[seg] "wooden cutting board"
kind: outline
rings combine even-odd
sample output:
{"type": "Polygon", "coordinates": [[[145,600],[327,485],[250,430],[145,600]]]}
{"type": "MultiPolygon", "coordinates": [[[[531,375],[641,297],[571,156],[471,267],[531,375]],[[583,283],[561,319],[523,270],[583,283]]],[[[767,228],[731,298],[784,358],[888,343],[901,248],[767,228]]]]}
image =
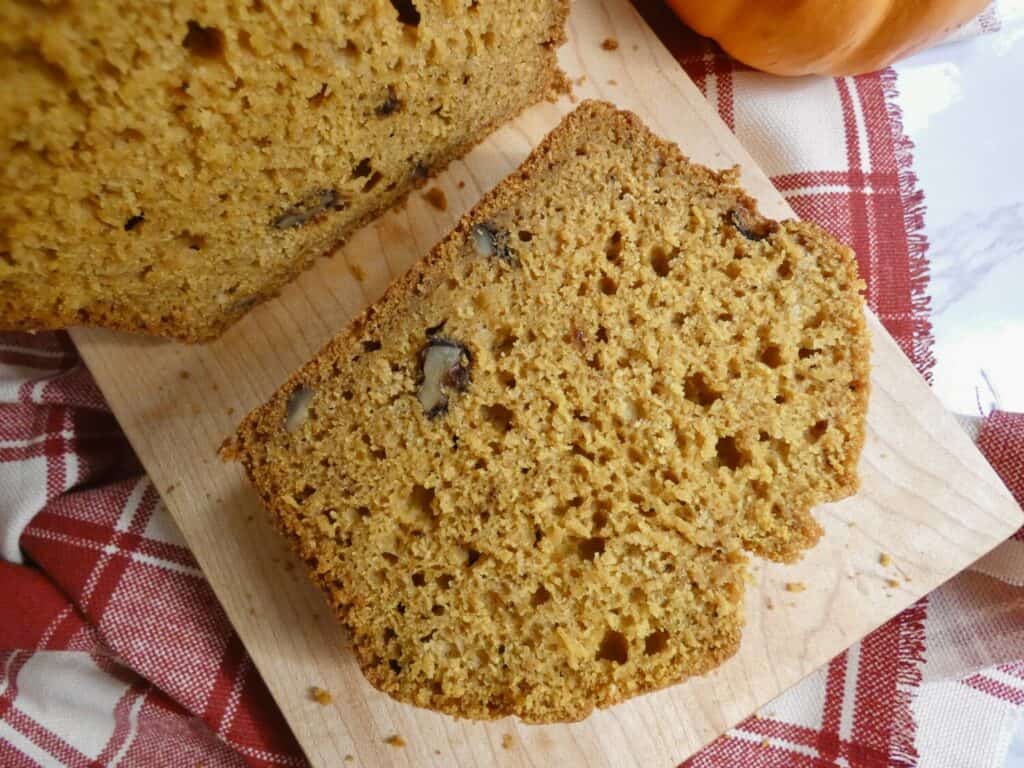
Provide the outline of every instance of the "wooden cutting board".
{"type": "MultiPolygon", "coordinates": [[[[827,533],[821,544],[796,566],[756,564],[748,597],[746,628],[740,653],[713,674],[623,704],[570,725],[526,726],[511,719],[485,724],[458,720],[392,701],[362,679],[341,627],[330,618],[324,601],[295,566],[237,466],[221,464],[215,450],[247,411],[261,402],[333,334],[433,245],[482,194],[510,172],[573,105],[567,100],[535,107],[492,137],[437,180],[450,204],[441,214],[415,193],[405,207],[386,216],[284,291],[283,297],[257,309],[215,344],[194,347],[92,329],[75,329],[73,337],[313,765],[557,766],[672,766],[1007,538],[1023,522],[1020,511],[996,476],[877,321],[870,317],[874,348],[869,433],[860,468],[864,488],[856,497],[817,511],[827,533]],[[334,693],[332,706],[316,705],[308,694],[314,684],[334,693]],[[784,590],[785,582],[804,582],[808,589],[798,595],[784,590]],[[407,745],[397,749],[382,740],[399,733],[407,745]],[[883,550],[894,559],[889,569],[878,563],[883,550]]],[[[787,205],[626,0],[576,0],[561,61],[570,78],[584,77],[576,96],[605,98],[638,113],[655,132],[678,143],[692,159],[717,168],[741,164],[744,184],[771,217],[792,216],[787,205]],[[618,51],[602,50],[606,36],[618,39],[618,51]]]]}

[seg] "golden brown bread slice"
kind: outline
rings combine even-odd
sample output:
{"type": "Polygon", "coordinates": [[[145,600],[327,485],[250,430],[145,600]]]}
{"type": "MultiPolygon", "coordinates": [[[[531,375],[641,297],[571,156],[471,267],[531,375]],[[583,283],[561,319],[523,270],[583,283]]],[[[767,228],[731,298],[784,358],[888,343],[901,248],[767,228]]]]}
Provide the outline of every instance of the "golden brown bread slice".
{"type": "Polygon", "coordinates": [[[741,630],[745,547],[779,560],[794,559],[821,534],[810,507],[854,492],[867,405],[868,348],[854,255],[811,224],[765,221],[735,182],[735,172],[716,173],[687,162],[675,147],[652,136],[634,115],[589,101],[570,116],[435,249],[242,424],[224,452],[241,460],[255,486],[351,631],[360,663],[371,683],[397,698],[465,717],[516,715],[531,721],[565,720],[715,667],[737,648],[741,630]]]}
{"type": "Polygon", "coordinates": [[[554,52],[562,41],[569,0],[355,0],[130,2],[126,0],[0,3],[0,251],[0,328],[33,330],[87,323],[195,340],[210,339],[341,241],[527,105],[566,88],[554,52]]]}

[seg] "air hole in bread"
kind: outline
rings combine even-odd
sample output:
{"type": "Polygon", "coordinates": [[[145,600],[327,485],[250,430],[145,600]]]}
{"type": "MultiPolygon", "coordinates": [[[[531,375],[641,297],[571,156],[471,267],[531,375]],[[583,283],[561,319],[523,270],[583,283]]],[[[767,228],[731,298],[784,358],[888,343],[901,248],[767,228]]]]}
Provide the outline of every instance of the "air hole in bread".
{"type": "Polygon", "coordinates": [[[664,631],[655,631],[646,636],[644,643],[644,651],[646,655],[654,655],[660,653],[666,649],[669,637],[668,632],[664,631]]]}
{"type": "Polygon", "coordinates": [[[629,651],[628,642],[625,636],[621,633],[617,631],[609,629],[605,633],[601,641],[596,655],[596,659],[610,661],[621,665],[627,663],[629,651]]]}
{"type": "Polygon", "coordinates": [[[187,25],[187,32],[182,42],[183,46],[192,56],[203,59],[219,59],[224,57],[224,34],[215,27],[205,27],[194,20],[188,20],[187,25]]]}
{"type": "Polygon", "coordinates": [[[418,26],[421,20],[421,15],[412,0],[391,0],[391,3],[397,13],[399,22],[409,26],[418,26]]]}
{"type": "Polygon", "coordinates": [[[712,387],[703,373],[697,372],[686,377],[684,381],[684,395],[686,399],[705,407],[708,407],[721,398],[721,393],[717,391],[712,387]]]}
{"type": "Polygon", "coordinates": [[[597,555],[602,554],[605,550],[606,542],[604,537],[591,537],[580,541],[577,547],[580,558],[585,561],[593,561],[597,555]]]}
{"type": "Polygon", "coordinates": [[[652,249],[650,260],[651,266],[657,276],[661,277],[665,277],[669,275],[671,268],[671,263],[677,255],[675,252],[669,253],[659,246],[652,249]]]}
{"type": "Polygon", "coordinates": [[[829,420],[821,420],[812,425],[808,432],[807,437],[812,444],[817,442],[822,438],[829,428],[829,420]]]}
{"type": "Polygon", "coordinates": [[[747,464],[750,459],[739,448],[733,436],[720,437],[716,444],[716,453],[719,465],[727,468],[731,470],[735,470],[747,464]]]}
{"type": "Polygon", "coordinates": [[[783,361],[781,350],[779,346],[774,344],[770,344],[763,349],[760,355],[760,361],[770,368],[775,369],[782,365],[783,361]]]}
{"type": "Polygon", "coordinates": [[[622,251],[622,233],[616,230],[608,239],[604,247],[604,252],[608,261],[614,263],[620,262],[622,251]]]}

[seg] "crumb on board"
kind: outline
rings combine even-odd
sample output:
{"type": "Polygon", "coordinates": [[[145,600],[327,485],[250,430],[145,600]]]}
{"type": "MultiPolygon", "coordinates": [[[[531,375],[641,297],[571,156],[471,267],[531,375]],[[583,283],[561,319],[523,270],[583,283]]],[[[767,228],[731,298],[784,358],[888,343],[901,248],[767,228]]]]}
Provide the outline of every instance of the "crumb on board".
{"type": "Polygon", "coordinates": [[[175,490],[176,486],[173,482],[167,486],[164,491],[165,495],[170,495],[175,490]]]}
{"type": "Polygon", "coordinates": [[[434,752],[435,755],[441,755],[441,750],[437,749],[435,749],[434,752]]]}
{"type": "Polygon", "coordinates": [[[610,86],[617,86],[618,84],[617,80],[613,79],[608,79],[606,83],[610,86]]]}
{"type": "Polygon", "coordinates": [[[892,578],[886,580],[887,586],[891,588],[897,588],[900,586],[900,582],[896,579],[890,579],[892,578]]]}
{"type": "Polygon", "coordinates": [[[284,564],[284,569],[289,572],[293,571],[295,567],[294,563],[291,561],[286,561],[284,564]]]}
{"type": "Polygon", "coordinates": [[[424,199],[432,206],[439,211],[446,211],[448,206],[446,196],[443,190],[438,187],[432,187],[423,194],[424,199]]]}
{"type": "Polygon", "coordinates": [[[581,75],[573,80],[573,84],[578,87],[583,85],[586,81],[587,77],[586,75],[581,75]]]}
{"type": "Polygon", "coordinates": [[[608,51],[613,51],[619,49],[619,43],[617,39],[613,37],[607,37],[602,41],[601,46],[602,49],[608,51]]]}
{"type": "Polygon", "coordinates": [[[232,416],[235,412],[235,408],[230,406],[227,410],[227,414],[228,416],[232,416]]]}
{"type": "Polygon", "coordinates": [[[770,747],[771,743],[769,739],[765,736],[760,743],[761,747],[766,748],[770,747]]]}
{"type": "Polygon", "coordinates": [[[883,567],[889,567],[892,565],[893,561],[892,557],[887,553],[884,552],[880,554],[878,562],[883,567]]]}
{"type": "Polygon", "coordinates": [[[806,590],[806,585],[802,582],[787,582],[785,585],[785,589],[787,592],[796,593],[802,592],[806,590]]]}
{"type": "Polygon", "coordinates": [[[406,746],[406,742],[399,734],[394,734],[384,739],[384,743],[396,748],[401,748],[406,746]]]}
{"type": "Polygon", "coordinates": [[[333,695],[328,691],[317,686],[310,687],[310,695],[312,699],[319,704],[326,706],[333,702],[333,695]]]}
{"type": "Polygon", "coordinates": [[[355,758],[352,754],[346,754],[343,759],[345,763],[349,763],[353,762],[355,758]]]}
{"type": "Polygon", "coordinates": [[[364,282],[367,276],[365,271],[361,265],[357,263],[349,263],[349,270],[358,282],[364,282]]]}
{"type": "Polygon", "coordinates": [[[190,374],[187,370],[184,370],[180,371],[179,376],[182,380],[186,380],[190,378],[190,374]]]}
{"type": "Polygon", "coordinates": [[[512,734],[506,732],[502,737],[501,741],[501,745],[503,749],[509,750],[513,747],[514,741],[512,734]]]}
{"type": "Polygon", "coordinates": [[[247,522],[250,522],[254,521],[255,517],[254,513],[250,513],[246,518],[247,522]]]}
{"type": "Polygon", "coordinates": [[[464,180],[460,180],[457,184],[457,189],[461,189],[465,188],[466,185],[464,180]]]}
{"type": "Polygon", "coordinates": [[[639,45],[638,43],[634,43],[632,46],[632,49],[634,52],[639,51],[640,46],[639,45]]]}
{"type": "Polygon", "coordinates": [[[766,600],[766,608],[769,610],[773,610],[775,606],[774,601],[770,596],[766,600]]]}

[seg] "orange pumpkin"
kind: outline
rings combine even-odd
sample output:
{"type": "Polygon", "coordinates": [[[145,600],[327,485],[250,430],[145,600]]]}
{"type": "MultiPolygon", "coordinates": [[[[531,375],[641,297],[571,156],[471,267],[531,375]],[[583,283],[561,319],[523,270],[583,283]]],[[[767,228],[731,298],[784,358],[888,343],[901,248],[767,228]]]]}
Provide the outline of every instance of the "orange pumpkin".
{"type": "Polygon", "coordinates": [[[833,75],[856,74],[875,70],[939,40],[980,12],[989,0],[667,0],[677,15],[697,32],[713,39],[733,57],[757,69],[784,75],[824,74],[833,75]]]}

